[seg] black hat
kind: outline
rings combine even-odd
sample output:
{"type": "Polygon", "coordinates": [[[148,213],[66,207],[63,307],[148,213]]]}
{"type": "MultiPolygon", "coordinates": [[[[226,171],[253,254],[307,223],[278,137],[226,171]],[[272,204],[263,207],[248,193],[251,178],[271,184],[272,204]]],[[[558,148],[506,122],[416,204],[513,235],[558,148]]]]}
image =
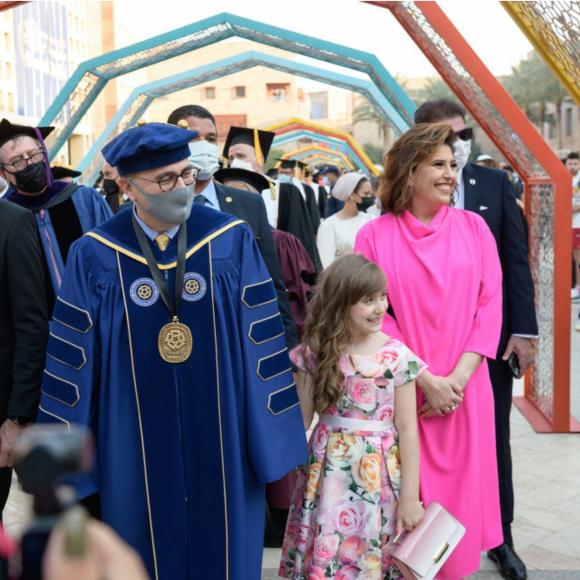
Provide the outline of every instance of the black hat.
{"type": "Polygon", "coordinates": [[[54,179],[57,180],[69,177],[74,178],[79,177],[82,173],[71,168],[63,166],[51,166],[51,172],[54,179]]]}
{"type": "Polygon", "coordinates": [[[258,173],[239,168],[224,168],[219,170],[214,174],[214,178],[218,181],[226,185],[230,181],[241,181],[248,184],[253,187],[256,191],[260,192],[269,188],[269,181],[262,175],[258,173]]]}
{"type": "Polygon", "coordinates": [[[39,133],[42,140],[44,140],[54,129],[54,127],[36,127],[21,125],[15,125],[6,119],[5,118],[0,121],[0,146],[17,136],[22,135],[30,136],[34,139],[39,139],[39,133]]]}
{"type": "Polygon", "coordinates": [[[271,146],[276,135],[274,132],[242,127],[231,127],[227,136],[223,151],[223,156],[227,158],[230,146],[238,144],[244,144],[252,146],[256,151],[256,157],[259,163],[263,163],[267,159],[271,146]],[[261,153],[263,160],[259,159],[261,153]],[[259,152],[257,145],[259,145],[259,152]]]}
{"type": "Polygon", "coordinates": [[[320,171],[321,174],[324,175],[328,173],[332,173],[337,175],[340,176],[341,172],[339,168],[335,165],[330,164],[323,167],[320,171]]]}
{"type": "Polygon", "coordinates": [[[280,161],[279,167],[285,169],[293,169],[298,168],[302,170],[306,168],[307,164],[299,160],[295,159],[286,159],[281,158],[277,159],[280,161]]]}

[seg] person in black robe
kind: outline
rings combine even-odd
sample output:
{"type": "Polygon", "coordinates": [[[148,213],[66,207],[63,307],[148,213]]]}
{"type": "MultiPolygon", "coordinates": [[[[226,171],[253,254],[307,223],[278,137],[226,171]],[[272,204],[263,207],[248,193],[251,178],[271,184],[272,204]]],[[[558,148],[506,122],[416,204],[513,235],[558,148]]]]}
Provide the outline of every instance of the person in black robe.
{"type": "MultiPolygon", "coordinates": [[[[269,180],[269,188],[262,191],[262,197],[266,206],[269,222],[273,227],[293,234],[301,241],[318,271],[322,268],[316,245],[316,239],[315,228],[306,202],[299,189],[292,183],[280,183],[279,181],[269,180]]],[[[223,154],[229,161],[231,168],[245,169],[264,175],[264,164],[275,133],[250,128],[231,127],[224,146],[223,154]]]]}
{"type": "Polygon", "coordinates": [[[0,174],[8,182],[10,187],[5,195],[6,200],[32,211],[35,220],[44,257],[43,264],[46,275],[49,312],[52,312],[56,295],[60,287],[69,250],[72,243],[88,231],[108,220],[113,215],[100,193],[94,189],[86,186],[54,179],[49,163],[44,139],[53,131],[54,127],[35,127],[13,124],[5,118],[0,123],[0,174]]]}
{"type": "Polygon", "coordinates": [[[304,198],[314,233],[315,237],[316,236],[320,223],[321,216],[320,215],[316,196],[312,187],[304,181],[304,173],[306,169],[306,164],[299,160],[295,159],[280,159],[280,164],[278,168],[278,180],[289,179],[296,186],[304,198]]]}

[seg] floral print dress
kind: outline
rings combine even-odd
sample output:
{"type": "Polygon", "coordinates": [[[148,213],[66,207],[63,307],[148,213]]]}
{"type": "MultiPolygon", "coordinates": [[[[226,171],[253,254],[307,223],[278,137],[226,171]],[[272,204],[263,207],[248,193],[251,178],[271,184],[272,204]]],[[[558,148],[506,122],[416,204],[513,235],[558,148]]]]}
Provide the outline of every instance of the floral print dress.
{"type": "MultiPolygon", "coordinates": [[[[300,470],[288,519],[279,572],[281,577],[297,580],[326,580],[331,577],[340,580],[370,580],[390,578],[393,570],[388,542],[395,530],[400,480],[398,437],[393,421],[395,388],[414,380],[427,366],[398,340],[390,338],[376,353],[365,355],[342,355],[339,364],[345,377],[344,388],[339,400],[325,411],[310,437],[308,462],[300,470]],[[334,422],[348,423],[353,418],[355,428],[327,424],[326,417],[346,418],[334,422]],[[363,421],[369,421],[374,430],[363,431],[363,421]],[[383,422],[382,430],[376,431],[377,422],[383,422]]],[[[307,372],[313,365],[313,355],[301,344],[291,352],[291,357],[299,370],[307,372]]]]}

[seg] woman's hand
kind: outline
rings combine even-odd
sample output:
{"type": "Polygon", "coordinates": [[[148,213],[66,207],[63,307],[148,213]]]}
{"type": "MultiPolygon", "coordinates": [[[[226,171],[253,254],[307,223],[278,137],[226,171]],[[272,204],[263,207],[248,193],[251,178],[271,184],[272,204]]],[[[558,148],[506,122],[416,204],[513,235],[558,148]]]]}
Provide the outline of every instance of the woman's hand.
{"type": "Polygon", "coordinates": [[[425,511],[419,499],[407,500],[402,499],[399,503],[397,512],[396,531],[397,534],[404,530],[410,532],[418,525],[422,518],[425,511]]]}
{"type": "Polygon", "coordinates": [[[419,378],[421,379],[418,383],[425,396],[426,400],[424,404],[419,410],[420,417],[425,418],[435,416],[439,416],[453,412],[463,400],[463,387],[458,380],[452,376],[446,377],[435,376],[430,373],[426,372],[419,378]]]}

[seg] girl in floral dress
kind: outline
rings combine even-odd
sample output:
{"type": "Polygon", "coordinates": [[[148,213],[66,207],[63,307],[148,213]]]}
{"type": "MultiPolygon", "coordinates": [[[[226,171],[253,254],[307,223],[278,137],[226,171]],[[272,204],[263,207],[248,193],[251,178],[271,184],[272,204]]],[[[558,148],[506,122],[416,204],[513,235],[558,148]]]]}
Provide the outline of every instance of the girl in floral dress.
{"type": "Polygon", "coordinates": [[[288,519],[279,572],[280,576],[297,580],[372,580],[399,577],[391,561],[392,539],[402,529],[411,530],[420,522],[424,511],[419,500],[419,453],[414,379],[425,369],[425,364],[400,342],[382,333],[381,328],[387,307],[385,274],[375,264],[358,255],[349,255],[338,259],[323,272],[315,295],[310,304],[302,344],[291,351],[291,357],[298,370],[297,385],[306,428],[310,425],[316,411],[320,416],[309,443],[309,459],[299,474],[288,519]]]}

